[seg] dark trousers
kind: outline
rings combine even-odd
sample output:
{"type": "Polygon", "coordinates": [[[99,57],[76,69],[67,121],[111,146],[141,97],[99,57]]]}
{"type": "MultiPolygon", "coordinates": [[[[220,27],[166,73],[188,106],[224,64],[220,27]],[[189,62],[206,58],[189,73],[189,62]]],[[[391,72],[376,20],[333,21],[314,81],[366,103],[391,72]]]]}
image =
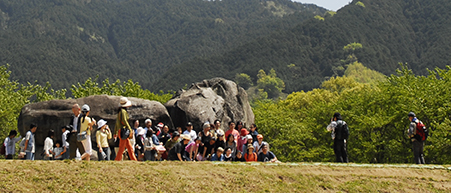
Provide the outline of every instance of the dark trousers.
{"type": "Polygon", "coordinates": [[[69,159],[74,159],[76,156],[76,150],[78,149],[81,155],[84,153],[85,153],[84,147],[83,147],[82,143],[77,141],[77,133],[70,133],[69,146],[69,153],[70,151],[69,159]]]}
{"type": "Polygon", "coordinates": [[[338,139],[334,139],[334,151],[336,158],[336,162],[348,163],[348,159],[346,147],[346,144],[343,139],[339,140],[338,139]]]}
{"type": "Polygon", "coordinates": [[[102,147],[102,151],[105,152],[106,156],[106,158],[103,157],[101,152],[99,151],[97,151],[98,159],[98,161],[110,161],[110,154],[111,156],[110,148],[108,147],[102,147]]]}
{"type": "Polygon", "coordinates": [[[424,157],[424,151],[423,153],[424,146],[424,142],[421,142],[417,140],[415,140],[412,142],[413,146],[414,158],[414,162],[417,164],[425,164],[424,157]]]}

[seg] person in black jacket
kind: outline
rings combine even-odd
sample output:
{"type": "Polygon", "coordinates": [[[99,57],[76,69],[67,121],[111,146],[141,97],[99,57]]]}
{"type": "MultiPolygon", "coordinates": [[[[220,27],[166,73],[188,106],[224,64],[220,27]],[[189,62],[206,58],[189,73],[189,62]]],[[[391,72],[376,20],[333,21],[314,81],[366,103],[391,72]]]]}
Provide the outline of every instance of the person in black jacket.
{"type": "Polygon", "coordinates": [[[346,122],[342,120],[342,117],[340,113],[334,113],[332,120],[331,118],[331,123],[328,125],[327,130],[332,132],[331,134],[332,138],[334,141],[334,151],[336,158],[336,162],[339,162],[348,163],[347,149],[346,148],[347,139],[349,135],[349,129],[346,122]]]}
{"type": "Polygon", "coordinates": [[[186,145],[187,146],[191,139],[189,135],[184,134],[180,136],[182,139],[182,141],[178,142],[175,146],[170,149],[168,155],[168,160],[175,161],[190,161],[185,150],[186,145]]]}
{"type": "Polygon", "coordinates": [[[72,129],[68,135],[69,141],[69,158],[73,160],[76,156],[76,150],[78,149],[81,155],[86,152],[85,151],[83,146],[81,142],[77,141],[77,135],[79,132],[80,123],[81,111],[80,107],[77,103],[72,106],[72,111],[74,114],[72,116],[69,124],[71,128],[72,129]]]}

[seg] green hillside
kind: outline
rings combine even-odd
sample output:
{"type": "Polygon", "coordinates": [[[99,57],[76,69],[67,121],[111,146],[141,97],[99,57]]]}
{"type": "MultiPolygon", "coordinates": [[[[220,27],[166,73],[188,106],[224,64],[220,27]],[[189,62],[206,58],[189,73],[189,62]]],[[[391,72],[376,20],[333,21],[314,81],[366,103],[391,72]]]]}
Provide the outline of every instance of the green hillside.
{"type": "Polygon", "coordinates": [[[339,71],[335,69],[343,69],[347,63],[342,62],[348,55],[353,54],[366,66],[388,75],[393,73],[398,66],[398,62],[406,63],[417,74],[427,74],[426,68],[432,69],[436,67],[443,68],[450,63],[451,37],[451,13],[451,1],[441,0],[434,1],[428,0],[363,0],[359,2],[354,1],[334,14],[327,13],[322,17],[313,18],[289,30],[275,32],[270,35],[256,39],[224,54],[206,58],[197,58],[191,61],[175,66],[166,73],[158,83],[154,85],[153,90],[163,89],[178,88],[186,84],[208,78],[219,76],[231,79],[238,73],[245,73],[251,76],[255,83],[258,70],[263,69],[268,72],[272,67],[285,82],[286,86],[285,92],[289,93],[294,91],[316,89],[327,77],[343,74],[343,70],[339,71]],[[354,42],[361,43],[363,47],[352,52],[343,50],[344,46],[354,42]]]}
{"type": "Polygon", "coordinates": [[[178,65],[197,57],[208,57],[212,55],[221,54],[256,38],[265,36],[277,30],[284,31],[297,25],[305,19],[310,18],[317,14],[323,14],[326,10],[313,5],[306,5],[285,0],[264,1],[260,0],[229,0],[215,1],[193,0],[131,0],[127,1],[97,0],[80,1],[76,0],[0,0],[0,65],[10,64],[11,78],[23,83],[37,81],[42,85],[48,81],[57,89],[67,88],[71,85],[99,75],[100,80],[105,78],[137,81],[145,88],[150,88],[153,82],[174,65],[178,65]]]}

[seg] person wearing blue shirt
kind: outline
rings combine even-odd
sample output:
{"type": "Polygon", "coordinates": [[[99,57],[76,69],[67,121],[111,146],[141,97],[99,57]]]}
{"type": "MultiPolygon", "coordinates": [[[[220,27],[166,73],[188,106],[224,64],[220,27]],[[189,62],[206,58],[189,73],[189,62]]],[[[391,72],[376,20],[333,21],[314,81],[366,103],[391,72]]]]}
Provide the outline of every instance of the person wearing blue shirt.
{"type": "Polygon", "coordinates": [[[211,159],[211,161],[224,161],[224,154],[223,156],[224,149],[221,147],[219,147],[216,152],[215,155],[214,153],[211,159]]]}

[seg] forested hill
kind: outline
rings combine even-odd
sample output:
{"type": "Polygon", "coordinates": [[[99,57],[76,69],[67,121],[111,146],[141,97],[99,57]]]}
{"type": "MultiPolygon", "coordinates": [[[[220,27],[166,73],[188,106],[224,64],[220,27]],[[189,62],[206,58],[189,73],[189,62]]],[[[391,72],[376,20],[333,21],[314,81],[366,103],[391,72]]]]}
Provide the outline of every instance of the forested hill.
{"type": "Polygon", "coordinates": [[[350,55],[355,54],[360,62],[370,68],[388,75],[394,73],[400,62],[406,63],[417,74],[427,74],[426,68],[432,69],[436,67],[443,68],[450,63],[451,57],[451,1],[447,0],[361,0],[352,2],[334,14],[327,13],[324,17],[317,17],[288,30],[276,32],[268,36],[257,39],[222,55],[206,58],[198,58],[174,67],[164,75],[163,79],[172,81],[160,81],[154,85],[155,89],[170,88],[178,88],[185,84],[216,76],[222,76],[226,78],[232,78],[238,73],[245,73],[249,75],[256,81],[256,76],[259,69],[269,70],[274,67],[278,76],[285,81],[286,87],[285,92],[308,90],[318,86],[327,77],[342,73],[347,62],[340,61],[350,55]],[[362,44],[362,48],[354,51],[344,51],[344,46],[354,42],[362,44]]]}
{"type": "MultiPolygon", "coordinates": [[[[288,0],[227,0],[215,1],[193,0],[53,0],[0,0],[0,65],[10,64],[11,78],[23,83],[37,80],[40,85],[49,81],[55,89],[66,88],[78,82],[84,82],[87,78],[99,75],[101,80],[106,78],[126,80],[131,79],[141,84],[144,88],[148,88],[170,68],[198,57],[206,58],[212,55],[219,55],[259,37],[263,37],[277,30],[284,31],[292,28],[303,21],[318,14],[323,15],[326,10],[313,5],[295,3],[288,0]]],[[[183,83],[176,79],[171,81],[179,81],[175,84],[183,83]]],[[[174,90],[179,88],[168,88],[174,90]]]]}

